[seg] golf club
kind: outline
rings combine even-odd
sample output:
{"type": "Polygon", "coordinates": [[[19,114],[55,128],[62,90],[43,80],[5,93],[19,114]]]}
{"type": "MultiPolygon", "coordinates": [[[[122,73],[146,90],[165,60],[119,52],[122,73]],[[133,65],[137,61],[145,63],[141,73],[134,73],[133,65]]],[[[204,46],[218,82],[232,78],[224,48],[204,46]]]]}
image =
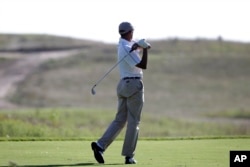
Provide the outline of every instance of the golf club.
{"type": "Polygon", "coordinates": [[[92,95],[95,95],[96,93],[95,88],[108,74],[122,61],[134,50],[138,47],[138,45],[134,45],[134,48],[133,46],[127,55],[126,55],[115,64],[114,65],[114,66],[107,71],[94,85],[91,90],[92,95]]]}

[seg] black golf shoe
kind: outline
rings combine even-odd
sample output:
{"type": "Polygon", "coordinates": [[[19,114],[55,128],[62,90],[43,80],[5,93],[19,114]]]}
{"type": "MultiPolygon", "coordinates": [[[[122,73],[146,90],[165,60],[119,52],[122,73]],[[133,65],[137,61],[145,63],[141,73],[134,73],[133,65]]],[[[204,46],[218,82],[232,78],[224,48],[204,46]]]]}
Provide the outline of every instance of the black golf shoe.
{"type": "Polygon", "coordinates": [[[136,164],[137,162],[134,158],[130,157],[126,157],[125,160],[125,164],[136,164]]]}
{"type": "Polygon", "coordinates": [[[97,162],[103,164],[104,163],[103,154],[104,150],[98,146],[96,142],[92,142],[91,145],[91,147],[94,153],[94,156],[97,162]]]}

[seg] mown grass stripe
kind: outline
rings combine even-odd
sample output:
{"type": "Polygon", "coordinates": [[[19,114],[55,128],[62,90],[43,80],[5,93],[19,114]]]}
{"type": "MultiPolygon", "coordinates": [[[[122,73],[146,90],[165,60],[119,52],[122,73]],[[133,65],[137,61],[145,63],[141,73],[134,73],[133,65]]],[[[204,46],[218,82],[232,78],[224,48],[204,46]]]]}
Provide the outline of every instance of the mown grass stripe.
{"type": "MultiPolygon", "coordinates": [[[[149,138],[145,137],[140,138],[139,140],[146,141],[155,141],[174,140],[195,140],[220,139],[250,139],[250,136],[195,136],[193,137],[160,137],[156,138],[152,137],[149,138]]],[[[78,138],[80,137],[72,138],[47,138],[49,137],[41,138],[28,137],[22,138],[17,138],[19,137],[11,138],[7,138],[1,137],[0,140],[0,142],[13,141],[11,142],[26,141],[92,141],[98,139],[96,138],[92,137],[78,138]]],[[[119,141],[124,139],[123,138],[118,138],[115,140],[119,141]]]]}
{"type": "MultiPolygon", "coordinates": [[[[229,154],[230,150],[250,150],[250,139],[212,139],[210,140],[185,140],[151,141],[139,141],[135,157],[138,162],[137,167],[148,167],[146,166],[161,167],[165,166],[168,167],[224,167],[229,166],[229,154]]],[[[29,167],[68,166],[99,166],[99,165],[94,158],[92,150],[90,146],[91,141],[42,141],[28,142],[22,141],[24,142],[0,142],[0,166],[4,167],[10,166],[29,167]]],[[[121,153],[123,141],[115,141],[105,152],[104,156],[105,160],[105,166],[109,166],[124,167],[124,158],[121,153]]]]}

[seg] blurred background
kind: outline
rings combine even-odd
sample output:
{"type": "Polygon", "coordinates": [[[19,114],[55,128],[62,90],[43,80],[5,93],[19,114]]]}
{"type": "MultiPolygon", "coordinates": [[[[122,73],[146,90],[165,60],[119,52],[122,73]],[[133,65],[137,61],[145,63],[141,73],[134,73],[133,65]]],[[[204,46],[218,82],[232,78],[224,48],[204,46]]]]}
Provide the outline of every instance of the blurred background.
{"type": "Polygon", "coordinates": [[[81,1],[57,0],[39,0],[35,1],[27,0],[2,0],[0,6],[0,135],[1,139],[24,137],[91,137],[100,136],[115,114],[117,102],[116,93],[116,87],[119,77],[117,68],[111,72],[95,89],[97,93],[94,97],[90,92],[92,87],[98,79],[116,63],[116,44],[119,39],[118,28],[119,23],[123,21],[129,21],[135,26],[134,39],[146,38],[151,44],[152,48],[149,52],[149,62],[148,69],[144,71],[145,97],[145,104],[141,124],[141,137],[148,137],[233,136],[250,136],[250,39],[247,31],[250,29],[248,18],[250,11],[246,9],[250,3],[246,0],[193,1],[169,0],[165,1],[155,0],[138,1],[92,0],[81,1]]]}

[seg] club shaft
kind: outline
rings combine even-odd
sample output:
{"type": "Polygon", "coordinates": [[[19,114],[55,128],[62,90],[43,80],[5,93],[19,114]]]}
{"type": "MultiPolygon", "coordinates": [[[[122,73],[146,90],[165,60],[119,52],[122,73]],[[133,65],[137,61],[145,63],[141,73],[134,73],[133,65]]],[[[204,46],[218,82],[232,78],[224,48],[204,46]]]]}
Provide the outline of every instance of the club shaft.
{"type": "Polygon", "coordinates": [[[122,61],[130,54],[128,54],[121,59],[115,64],[114,63],[113,67],[110,68],[101,78],[97,81],[93,87],[93,88],[97,86],[110,72],[122,61]]]}

